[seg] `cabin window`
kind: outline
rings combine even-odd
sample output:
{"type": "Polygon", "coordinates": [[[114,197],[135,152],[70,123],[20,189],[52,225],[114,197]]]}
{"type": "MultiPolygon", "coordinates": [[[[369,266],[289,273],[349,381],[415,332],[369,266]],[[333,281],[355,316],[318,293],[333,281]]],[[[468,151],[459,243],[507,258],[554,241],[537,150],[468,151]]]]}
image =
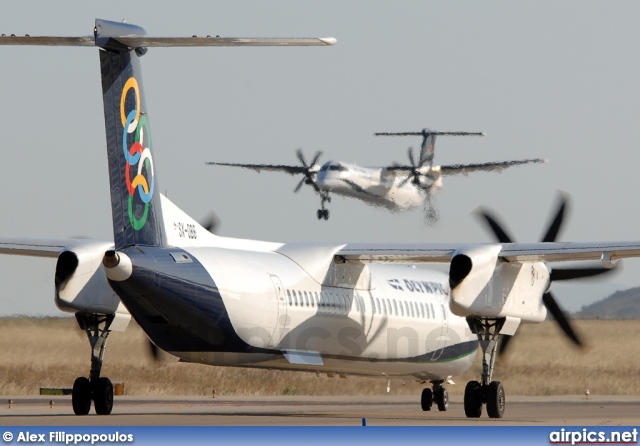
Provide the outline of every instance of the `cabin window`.
{"type": "Polygon", "coordinates": [[[286,290],[288,298],[288,302],[289,306],[292,306],[292,299],[291,295],[290,290],[286,289],[288,290],[286,290]]]}
{"type": "Polygon", "coordinates": [[[407,317],[410,317],[409,305],[408,302],[405,301],[404,303],[404,307],[405,313],[407,317]]]}
{"type": "Polygon", "coordinates": [[[318,302],[318,292],[314,292],[314,298],[312,304],[313,307],[315,308],[317,306],[318,302]]]}
{"type": "Polygon", "coordinates": [[[425,319],[425,309],[424,304],[422,301],[420,304],[420,313],[421,318],[425,319]]]}
{"type": "Polygon", "coordinates": [[[304,300],[304,305],[308,307],[310,304],[309,305],[309,300],[308,295],[306,291],[303,292],[304,300]]]}
{"type": "Polygon", "coordinates": [[[358,297],[354,295],[354,299],[353,299],[355,306],[357,312],[360,312],[360,308],[359,301],[358,297]]]}
{"type": "Polygon", "coordinates": [[[393,299],[393,312],[395,316],[399,315],[397,302],[395,301],[397,300],[393,299]]]}
{"type": "Polygon", "coordinates": [[[432,318],[436,319],[434,318],[436,318],[435,308],[434,310],[433,304],[430,304],[431,308],[431,312],[432,318]]]}

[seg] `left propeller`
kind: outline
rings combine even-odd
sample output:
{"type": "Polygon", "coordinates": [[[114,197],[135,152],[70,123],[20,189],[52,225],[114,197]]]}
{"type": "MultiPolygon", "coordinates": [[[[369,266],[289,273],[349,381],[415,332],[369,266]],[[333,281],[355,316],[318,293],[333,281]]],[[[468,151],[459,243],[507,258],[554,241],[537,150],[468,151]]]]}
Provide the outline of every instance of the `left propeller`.
{"type": "Polygon", "coordinates": [[[307,184],[312,186],[317,192],[320,192],[320,188],[318,186],[316,182],[316,175],[320,168],[316,164],[323,152],[320,151],[316,152],[310,164],[307,163],[301,149],[299,147],[296,151],[296,154],[301,163],[303,167],[302,171],[304,178],[299,182],[294,190],[297,193],[301,188],[303,184],[307,184]]]}
{"type": "MultiPolygon", "coordinates": [[[[594,266],[590,267],[559,267],[550,269],[550,280],[549,287],[555,281],[569,280],[586,278],[613,272],[616,266],[610,268],[594,266]]],[[[568,315],[559,305],[551,292],[547,290],[542,297],[543,303],[559,325],[562,330],[571,341],[578,346],[584,345],[569,321],[568,315]]],[[[568,206],[568,197],[562,194],[558,208],[542,239],[542,242],[555,242],[562,228],[566,211],[568,206]]],[[[504,228],[503,224],[499,223],[497,219],[487,211],[481,209],[477,213],[487,225],[499,243],[511,243],[514,241],[504,228]]],[[[512,336],[502,335],[499,350],[500,356],[506,351],[512,336]]]]}

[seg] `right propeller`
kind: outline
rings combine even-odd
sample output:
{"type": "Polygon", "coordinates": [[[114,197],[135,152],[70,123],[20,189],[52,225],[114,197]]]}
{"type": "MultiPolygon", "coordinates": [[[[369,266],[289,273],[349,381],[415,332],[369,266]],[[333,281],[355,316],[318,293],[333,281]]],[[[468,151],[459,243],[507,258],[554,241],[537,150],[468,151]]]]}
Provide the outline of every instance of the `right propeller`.
{"type": "Polygon", "coordinates": [[[418,164],[416,164],[415,159],[413,152],[413,147],[408,147],[408,158],[411,166],[411,170],[407,177],[399,184],[399,188],[403,186],[410,181],[416,186],[421,187],[421,181],[420,177],[426,174],[421,171],[425,163],[426,165],[427,160],[420,160],[418,164]]]}
{"type": "MultiPolygon", "coordinates": [[[[569,280],[592,277],[614,271],[617,267],[608,268],[597,266],[588,267],[559,267],[550,269],[550,285],[555,281],[569,280]]],[[[542,299],[544,304],[559,325],[562,330],[575,345],[582,346],[582,342],[572,327],[569,317],[560,307],[550,291],[546,291],[542,299]]],[[[568,206],[568,197],[563,194],[560,198],[560,204],[545,234],[542,238],[542,242],[555,242],[562,227],[566,210],[568,206]]],[[[481,209],[477,213],[487,225],[499,243],[512,243],[513,239],[508,234],[501,223],[487,211],[481,209]]],[[[507,335],[502,335],[498,353],[502,355],[507,349],[512,337],[507,335]]]]}

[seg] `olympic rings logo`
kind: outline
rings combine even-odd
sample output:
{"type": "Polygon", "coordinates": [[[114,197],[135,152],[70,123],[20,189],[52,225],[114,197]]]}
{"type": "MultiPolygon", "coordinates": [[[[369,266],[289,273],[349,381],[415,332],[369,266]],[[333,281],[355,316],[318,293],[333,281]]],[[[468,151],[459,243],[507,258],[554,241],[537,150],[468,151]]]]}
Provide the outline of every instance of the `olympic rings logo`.
{"type": "Polygon", "coordinates": [[[122,146],[126,164],[125,172],[126,186],[129,194],[128,201],[128,213],[131,224],[135,230],[140,230],[145,224],[147,220],[150,202],[153,196],[154,186],[154,179],[153,162],[150,150],[151,144],[149,127],[146,115],[141,114],[141,107],[140,90],[136,79],[132,77],[126,81],[123,89],[120,104],[120,115],[123,128],[122,146]],[[133,208],[135,193],[144,204],[143,216],[136,218],[133,208]],[[135,109],[125,111],[127,95],[131,89],[135,95],[135,109]],[[127,137],[131,134],[135,135],[133,143],[129,146],[127,137]],[[135,170],[136,174],[131,180],[131,167],[135,170]]]}

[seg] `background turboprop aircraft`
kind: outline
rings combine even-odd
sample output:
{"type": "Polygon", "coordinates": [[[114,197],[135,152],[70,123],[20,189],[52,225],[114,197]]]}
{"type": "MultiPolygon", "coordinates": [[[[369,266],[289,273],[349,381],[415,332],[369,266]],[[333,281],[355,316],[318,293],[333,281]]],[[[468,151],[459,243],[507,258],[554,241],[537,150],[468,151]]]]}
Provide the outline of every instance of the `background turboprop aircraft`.
{"type": "Polygon", "coordinates": [[[550,311],[568,336],[579,342],[549,290],[552,282],[606,273],[618,258],[640,256],[640,242],[607,242],[555,243],[563,218],[563,204],[540,243],[514,243],[491,215],[484,214],[499,243],[472,244],[466,243],[363,244],[343,243],[277,243],[220,237],[213,235],[160,194],[139,62],[149,46],[326,45],[335,42],[331,39],[278,39],[152,38],[135,25],[97,20],[93,37],[0,37],[0,44],[98,46],[100,56],[114,241],[0,238],[0,253],[57,258],[55,277],[55,305],[73,314],[88,336],[91,348],[91,374],[76,378],[71,397],[75,414],[88,414],[93,403],[97,414],[110,414],[113,404],[113,385],[100,373],[109,332],[124,329],[132,315],[155,345],[185,361],[217,365],[323,372],[418,380],[426,385],[421,394],[421,407],[427,412],[435,402],[439,410],[447,410],[448,398],[444,384],[471,367],[479,345],[482,351],[483,369],[480,381],[470,381],[465,387],[464,408],[466,416],[478,418],[485,406],[490,417],[503,417],[505,408],[505,386],[492,378],[499,337],[514,334],[521,323],[540,323],[550,311]],[[551,267],[549,262],[598,261],[602,264],[586,268],[551,267]],[[449,264],[449,274],[405,266],[424,263],[449,264]]]}
{"type": "Polygon", "coordinates": [[[419,132],[376,133],[375,136],[422,136],[421,150],[416,164],[412,147],[408,149],[409,166],[396,163],[382,167],[363,167],[340,161],[328,161],[321,166],[317,164],[322,153],[317,151],[311,162],[307,163],[301,149],[295,151],[301,165],[242,164],[232,163],[209,162],[205,164],[246,168],[259,172],[263,170],[289,173],[290,175],[300,174],[304,176],[293,191],[297,193],[304,184],[310,185],[321,198],[321,208],[317,210],[317,218],[328,220],[329,211],[324,204],[331,201],[330,193],[358,199],[368,204],[394,211],[404,211],[425,204],[425,222],[434,224],[438,219],[438,214],[431,201],[432,192],[442,187],[442,177],[481,171],[499,172],[509,167],[532,163],[544,163],[544,159],[530,159],[469,164],[433,165],[435,142],[437,136],[485,136],[480,132],[446,132],[432,131],[426,128],[419,132]]]}

